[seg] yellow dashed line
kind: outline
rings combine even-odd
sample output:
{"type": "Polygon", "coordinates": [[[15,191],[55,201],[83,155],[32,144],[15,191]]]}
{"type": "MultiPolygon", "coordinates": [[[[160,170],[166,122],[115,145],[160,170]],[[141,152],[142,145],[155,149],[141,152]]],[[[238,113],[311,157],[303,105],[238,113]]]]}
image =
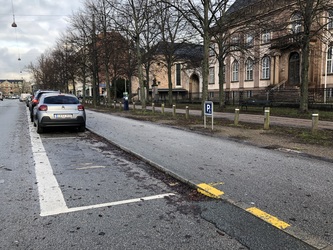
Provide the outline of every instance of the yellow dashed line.
{"type": "Polygon", "coordinates": [[[261,210],[255,207],[252,207],[245,210],[256,216],[267,222],[276,227],[280,229],[284,229],[290,226],[290,225],[269,214],[268,214],[261,210]]]}
{"type": "Polygon", "coordinates": [[[221,197],[224,193],[224,192],[217,189],[213,187],[212,186],[205,183],[202,183],[197,185],[198,188],[197,191],[209,197],[216,198],[221,198],[221,197]]]}

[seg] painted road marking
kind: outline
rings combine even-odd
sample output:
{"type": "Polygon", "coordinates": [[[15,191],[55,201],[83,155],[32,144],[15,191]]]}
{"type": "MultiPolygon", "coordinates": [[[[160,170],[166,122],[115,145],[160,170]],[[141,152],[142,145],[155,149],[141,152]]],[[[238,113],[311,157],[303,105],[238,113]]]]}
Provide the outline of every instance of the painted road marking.
{"type": "Polygon", "coordinates": [[[263,220],[280,229],[285,229],[290,226],[289,224],[283,221],[282,221],[275,217],[255,207],[252,207],[245,210],[247,211],[263,220]]]}
{"type": "Polygon", "coordinates": [[[46,216],[43,214],[53,213],[57,213],[68,209],[63,195],[58,183],[54,175],[53,170],[50,163],[41,140],[35,129],[29,121],[30,134],[32,150],[35,163],[35,171],[37,182],[39,196],[40,206],[40,216],[46,216]]]}
{"type": "MultiPolygon", "coordinates": [[[[94,205],[78,207],[68,208],[65,201],[63,194],[57,181],[54,175],[53,170],[48,158],[40,136],[36,133],[36,129],[34,128],[32,124],[29,119],[29,127],[32,151],[35,164],[35,171],[39,196],[40,210],[40,216],[48,216],[61,214],[80,211],[97,208],[113,206],[145,201],[164,198],[166,197],[176,195],[173,193],[169,193],[151,196],[132,199],[94,205]]],[[[30,118],[30,114],[27,109],[28,118],[30,118]]]]}
{"type": "Polygon", "coordinates": [[[62,211],[55,211],[55,213],[51,211],[48,213],[44,213],[43,217],[44,216],[48,216],[61,214],[66,213],[77,212],[91,209],[95,209],[99,208],[115,206],[120,205],[128,204],[133,203],[146,201],[151,200],[161,199],[167,197],[176,195],[173,193],[165,193],[167,194],[163,194],[157,195],[144,197],[132,199],[118,201],[106,203],[98,204],[87,206],[78,207],[68,208],[66,210],[62,211]]]}
{"type": "Polygon", "coordinates": [[[202,183],[197,185],[198,188],[197,191],[209,197],[216,198],[221,198],[221,196],[225,193],[222,191],[217,189],[210,185],[205,183],[202,183]]]}

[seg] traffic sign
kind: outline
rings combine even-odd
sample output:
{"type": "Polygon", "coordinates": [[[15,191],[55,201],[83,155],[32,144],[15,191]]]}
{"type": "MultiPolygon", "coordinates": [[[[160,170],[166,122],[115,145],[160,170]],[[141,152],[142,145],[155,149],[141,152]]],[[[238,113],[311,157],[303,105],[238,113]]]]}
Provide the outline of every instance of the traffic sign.
{"type": "Polygon", "coordinates": [[[206,116],[212,116],[213,114],[213,102],[211,101],[205,101],[204,106],[204,112],[206,116]]]}

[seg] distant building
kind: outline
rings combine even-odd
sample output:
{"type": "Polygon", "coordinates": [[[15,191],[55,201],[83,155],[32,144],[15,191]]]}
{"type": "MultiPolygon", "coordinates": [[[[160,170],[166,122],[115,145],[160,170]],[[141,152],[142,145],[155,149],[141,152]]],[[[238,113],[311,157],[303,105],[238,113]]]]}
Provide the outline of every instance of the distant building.
{"type": "MultiPolygon", "coordinates": [[[[197,99],[201,98],[202,79],[201,64],[203,57],[203,46],[201,45],[185,43],[174,44],[172,69],[171,70],[172,91],[173,99],[179,100],[186,99],[197,99]]],[[[168,72],[164,54],[164,47],[161,42],[158,46],[154,56],[154,60],[150,68],[149,82],[145,82],[146,93],[149,95],[147,99],[152,99],[156,101],[165,102],[168,98],[168,93],[169,89],[168,82],[168,72]]],[[[136,98],[140,99],[139,83],[137,77],[132,77],[132,93],[137,94],[136,98]]],[[[147,79],[147,77],[144,70],[144,78],[147,79]]]]}
{"type": "Polygon", "coordinates": [[[27,93],[31,92],[31,89],[27,88],[25,83],[24,80],[6,80],[0,79],[0,90],[3,94],[5,96],[14,96],[19,95],[22,93],[27,93]]]}

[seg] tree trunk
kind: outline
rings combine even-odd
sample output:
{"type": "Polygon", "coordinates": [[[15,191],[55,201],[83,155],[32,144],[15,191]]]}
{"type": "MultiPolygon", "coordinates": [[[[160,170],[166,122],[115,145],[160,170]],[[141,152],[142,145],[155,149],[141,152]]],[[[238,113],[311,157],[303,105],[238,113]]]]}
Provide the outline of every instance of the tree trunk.
{"type": "Polygon", "coordinates": [[[223,58],[219,56],[218,60],[219,62],[219,75],[218,79],[219,83],[219,106],[222,110],[225,106],[225,100],[224,83],[224,78],[225,80],[224,71],[223,58]]]}
{"type": "Polygon", "coordinates": [[[168,104],[171,106],[173,104],[172,87],[173,83],[172,85],[172,66],[170,61],[169,61],[167,66],[168,76],[168,104]]]}
{"type": "Polygon", "coordinates": [[[208,86],[209,66],[209,46],[211,41],[209,33],[209,19],[208,15],[209,9],[209,1],[205,1],[204,4],[204,16],[203,39],[204,53],[203,58],[204,56],[202,67],[202,74],[203,78],[202,89],[202,118],[204,114],[204,104],[208,99],[208,86]]]}

